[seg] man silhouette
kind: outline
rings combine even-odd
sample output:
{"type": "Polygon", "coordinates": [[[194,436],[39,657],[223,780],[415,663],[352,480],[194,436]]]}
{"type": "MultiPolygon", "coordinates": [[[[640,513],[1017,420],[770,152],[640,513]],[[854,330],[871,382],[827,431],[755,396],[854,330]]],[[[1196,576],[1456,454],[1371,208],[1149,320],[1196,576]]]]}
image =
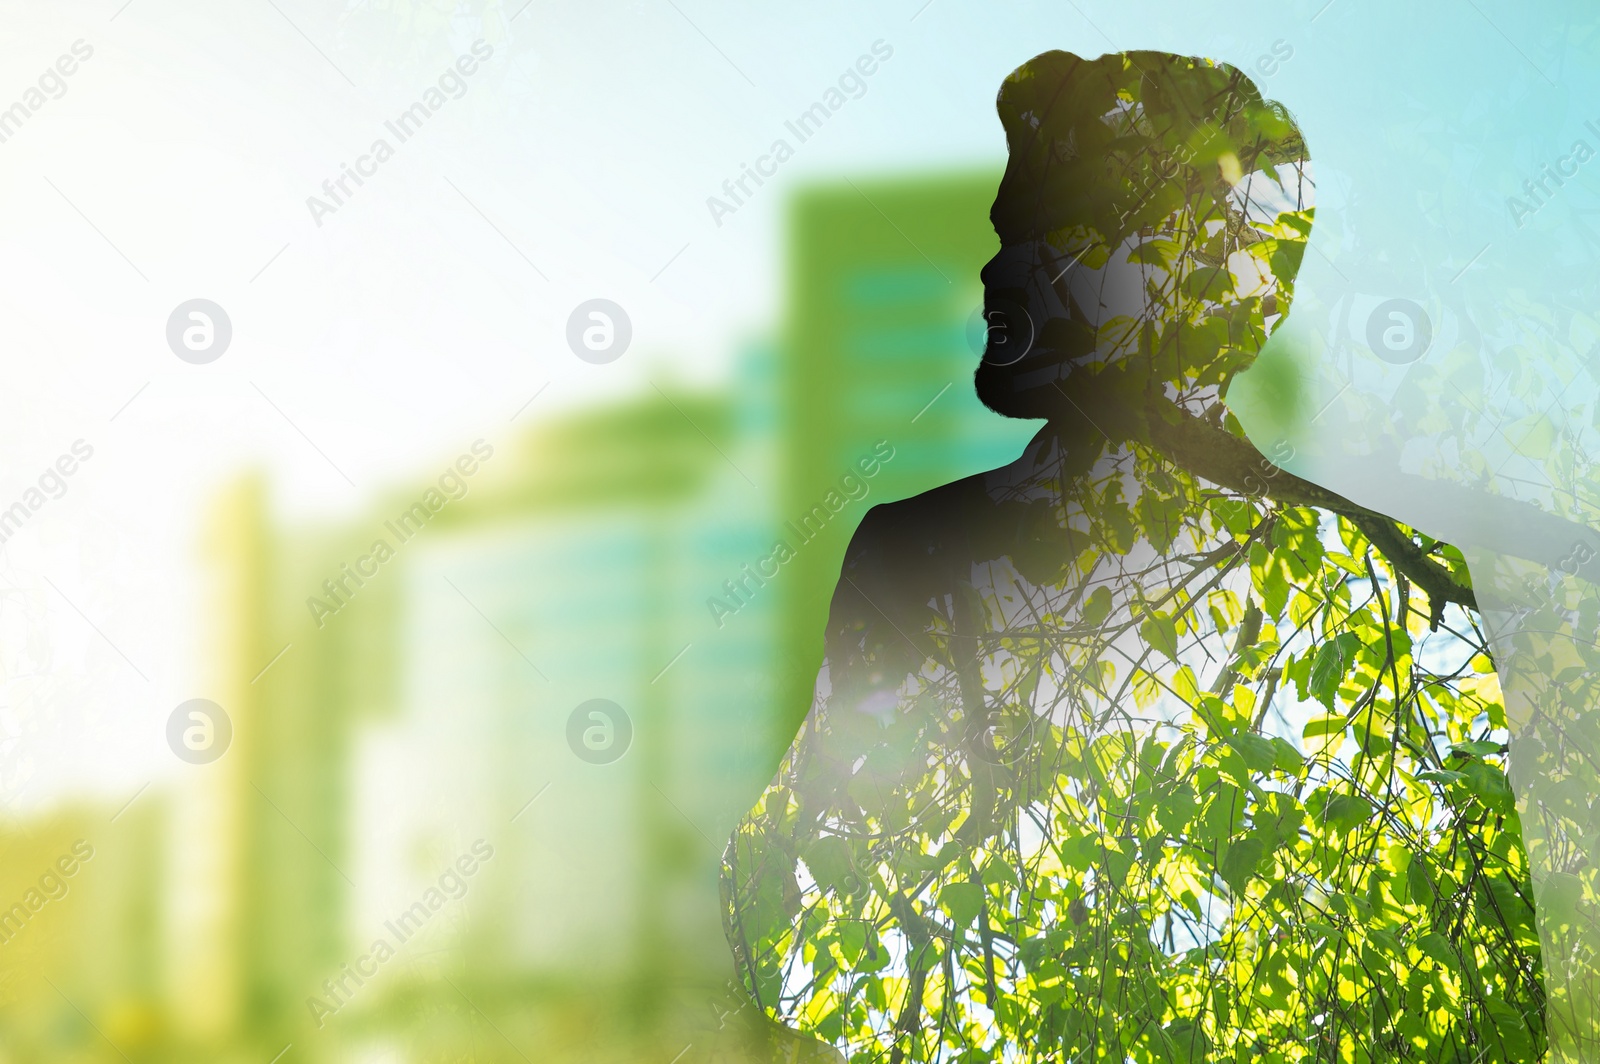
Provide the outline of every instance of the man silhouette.
{"type": "MultiPolygon", "coordinates": [[[[869,511],[848,548],[830,614],[813,706],[772,785],[733,837],[723,867],[728,933],[745,988],[770,1015],[850,1051],[929,1061],[959,1046],[1000,1056],[993,1039],[1036,1020],[1068,1049],[1116,1036],[1192,1051],[1205,1040],[1198,1021],[1159,1021],[1172,1003],[1134,1005],[1104,996],[1099,1017],[1052,1013],[1065,973],[1050,952],[1083,937],[1124,961],[1097,960],[1102,979],[1138,980],[1137,945],[1148,951],[1154,926],[1119,924],[1112,897],[1130,898],[1137,853],[1064,847],[1063,810],[1083,804],[1118,764],[1139,762],[1139,742],[1201,716],[1213,735],[1258,735],[1280,677],[1251,654],[1284,610],[1231,568],[1253,550],[1286,548],[1299,535],[1265,503],[1329,509],[1359,528],[1393,570],[1426,595],[1434,626],[1448,605],[1473,605],[1471,592],[1433,547],[1367,509],[1280,470],[1251,444],[1223,405],[1226,389],[1285,315],[1311,217],[1307,149],[1291,118],[1232,67],[1163,53],[1129,52],[1089,60],[1049,51],[1012,73],[998,95],[1010,155],[991,215],[1002,248],[983,270],[988,343],[974,380],[981,400],[999,414],[1048,422],[1014,463],[869,511]],[[1170,700],[1185,626],[1214,665],[1206,687],[1170,700]],[[1205,631],[1176,608],[1229,585],[1240,589],[1238,615],[1205,631]],[[1249,674],[1264,696],[1257,718],[1227,726],[1213,717],[1252,710],[1234,688],[1249,674]],[[1082,888],[1064,892],[1039,861],[1061,870],[1079,862],[1082,888]],[[1096,766],[1083,752],[1107,736],[1123,744],[1096,766]]],[[[1142,872],[1145,909],[1172,906],[1178,887],[1142,872]]],[[[1221,867],[1242,897],[1250,868],[1221,867]]]]}

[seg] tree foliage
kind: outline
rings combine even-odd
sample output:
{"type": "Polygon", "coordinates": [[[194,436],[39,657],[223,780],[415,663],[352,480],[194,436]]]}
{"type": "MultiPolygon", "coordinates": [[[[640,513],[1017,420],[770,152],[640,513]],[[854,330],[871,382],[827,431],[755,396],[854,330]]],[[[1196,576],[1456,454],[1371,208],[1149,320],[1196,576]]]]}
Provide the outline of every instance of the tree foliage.
{"type": "Polygon", "coordinates": [[[1539,942],[1515,802],[1504,771],[1508,721],[1460,552],[1287,474],[1256,451],[1221,402],[1228,381],[1251,362],[1284,307],[1312,219],[1304,158],[1290,127],[1248,91],[1165,125],[1148,122],[1148,71],[1127,68],[1103,150],[1185,160],[1154,206],[1101,203],[1094,218],[1055,218],[1041,246],[1041,268],[1072,260],[1099,278],[1137,276],[1145,311],[1094,318],[1068,284],[1057,294],[1093,332],[1053,420],[1016,465],[869,513],[845,562],[812,712],[767,792],[738,830],[724,860],[728,929],[747,990],[767,1013],[843,1050],[853,1062],[1530,1061],[1545,1052],[1539,942]],[[1289,205],[1266,213],[1253,200],[1264,182],[1289,205]]]}

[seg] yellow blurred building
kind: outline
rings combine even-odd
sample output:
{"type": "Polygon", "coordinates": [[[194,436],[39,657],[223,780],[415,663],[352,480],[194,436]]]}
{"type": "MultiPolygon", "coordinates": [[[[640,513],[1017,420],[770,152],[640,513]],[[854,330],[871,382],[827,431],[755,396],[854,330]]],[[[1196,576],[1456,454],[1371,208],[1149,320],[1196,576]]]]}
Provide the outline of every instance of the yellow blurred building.
{"type": "MultiPolygon", "coordinates": [[[[316,530],[276,526],[264,484],[247,480],[218,502],[211,533],[218,616],[215,686],[235,726],[231,749],[168,794],[147,796],[117,823],[148,845],[99,850],[85,877],[117,863],[117,878],[43,917],[4,969],[0,1060],[119,1060],[81,1038],[54,1058],[21,1051],[75,1027],[17,967],[58,972],[86,1022],[110,1024],[149,1059],[387,1061],[560,1059],[587,1046],[670,1045],[685,987],[715,986],[732,972],[720,924],[718,861],[724,840],[765,784],[809,703],[825,613],[846,540],[867,508],[1009,460],[1033,431],[983,411],[971,393],[979,269],[996,245],[986,220],[994,175],[817,186],[791,205],[786,313],[774,344],[750,346],[727,395],[697,395],[662,386],[635,403],[541,420],[529,431],[462,443],[359,519],[316,530]],[[575,711],[598,698],[627,715],[601,728],[608,742],[632,729],[623,754],[581,753],[595,719],[575,711]]],[[[70,816],[0,840],[0,889],[84,832],[70,816]]]]}

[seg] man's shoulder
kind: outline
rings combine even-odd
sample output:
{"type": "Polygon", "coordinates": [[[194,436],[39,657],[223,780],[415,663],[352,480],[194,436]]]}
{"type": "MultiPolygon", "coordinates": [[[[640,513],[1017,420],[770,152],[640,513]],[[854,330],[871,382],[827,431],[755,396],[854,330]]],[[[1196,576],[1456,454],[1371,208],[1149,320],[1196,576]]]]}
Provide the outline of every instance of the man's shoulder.
{"type": "MultiPolygon", "coordinates": [[[[848,664],[865,652],[876,661],[897,661],[920,646],[930,604],[943,601],[971,571],[970,528],[983,518],[976,511],[984,508],[983,474],[945,484],[905,499],[876,505],[866,513],[848,545],[832,600],[826,645],[828,657],[836,669],[850,672],[848,664]]],[[[889,671],[897,675],[900,667],[914,672],[915,662],[908,659],[889,671]]]]}
{"type": "Polygon", "coordinates": [[[846,569],[877,556],[885,556],[902,561],[939,554],[963,546],[969,541],[972,522],[989,506],[984,484],[985,474],[978,474],[944,484],[905,499],[876,505],[868,510],[851,540],[845,559],[846,569]]]}

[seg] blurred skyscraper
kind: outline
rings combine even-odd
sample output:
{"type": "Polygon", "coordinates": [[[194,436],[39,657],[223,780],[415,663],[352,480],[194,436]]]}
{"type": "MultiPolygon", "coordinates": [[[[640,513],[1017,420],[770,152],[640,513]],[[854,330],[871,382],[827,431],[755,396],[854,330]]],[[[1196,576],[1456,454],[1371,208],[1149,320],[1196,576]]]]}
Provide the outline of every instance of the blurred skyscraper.
{"type": "MultiPolygon", "coordinates": [[[[993,173],[824,184],[799,194],[792,209],[789,232],[789,288],[783,346],[783,449],[786,473],[780,520],[799,522],[882,439],[895,453],[872,482],[867,505],[899,499],[1014,459],[1037,427],[1003,419],[982,407],[971,387],[982,335],[980,270],[998,246],[987,216],[999,178],[993,173]]],[[[779,654],[785,679],[778,716],[783,734],[791,736],[807,710],[821,652],[823,626],[845,546],[866,507],[853,507],[806,544],[784,578],[785,605],[779,654]]]]}
{"type": "MultiPolygon", "coordinates": [[[[96,993],[85,1012],[160,999],[164,1015],[146,1025],[177,1044],[226,1046],[264,1061],[290,1043],[298,1060],[412,1060],[471,1043],[511,1058],[556,1059],[602,1039],[645,1038],[652,1010],[670,1010],[674,985],[715,985],[732,972],[721,928],[717,872],[722,843],[765,784],[806,709],[821,654],[820,633],[845,543],[867,508],[1012,459],[1033,430],[983,411],[971,391],[979,269],[996,245],[986,219],[994,175],[848,182],[805,190],[791,207],[787,305],[776,343],[749,346],[730,395],[693,395],[660,381],[640,400],[461,445],[361,518],[327,529],[276,529],[261,485],[248,481],[219,501],[212,537],[217,557],[217,696],[234,720],[233,746],[216,764],[193,767],[169,806],[165,840],[126,881],[165,892],[144,924],[162,945],[155,960],[123,943],[121,967],[150,985],[135,994],[96,993]],[[625,752],[582,750],[568,719],[594,698],[621,708],[611,741],[631,729],[625,752]]],[[[16,1045],[21,1018],[0,1010],[0,1045],[16,1045]]],[[[122,932],[84,905],[72,917],[122,932]]]]}

